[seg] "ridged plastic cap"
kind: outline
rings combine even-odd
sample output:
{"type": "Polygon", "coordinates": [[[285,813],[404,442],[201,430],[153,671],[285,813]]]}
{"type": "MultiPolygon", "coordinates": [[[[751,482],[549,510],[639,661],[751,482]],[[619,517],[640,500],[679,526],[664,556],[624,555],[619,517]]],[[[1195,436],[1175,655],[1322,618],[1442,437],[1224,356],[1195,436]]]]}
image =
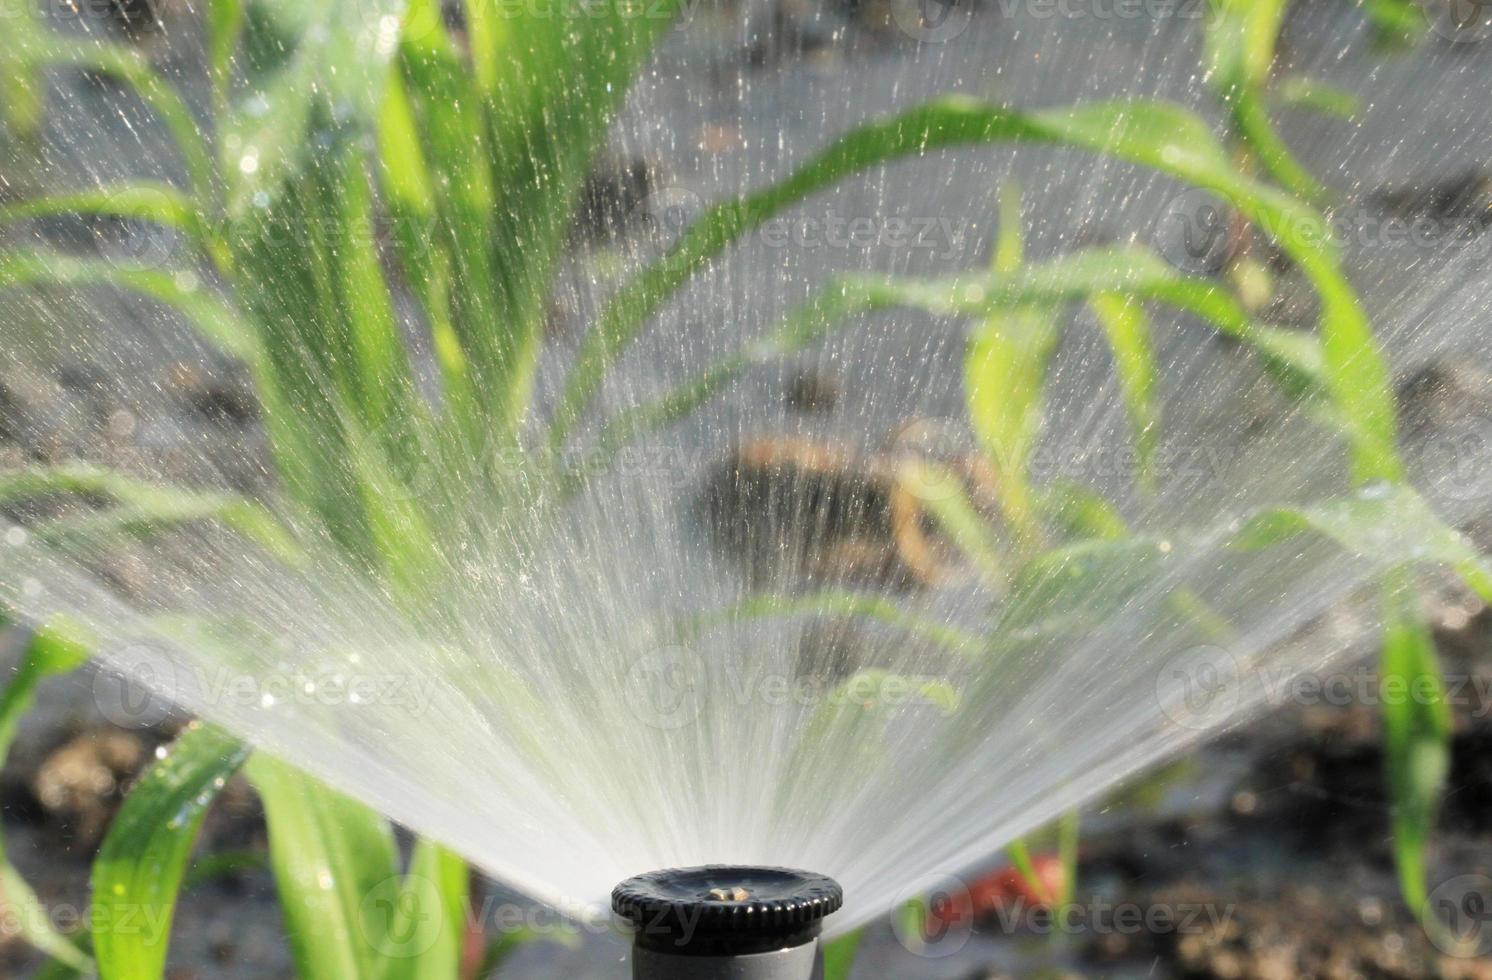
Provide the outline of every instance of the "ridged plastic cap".
{"type": "Polygon", "coordinates": [[[788,868],[713,865],[651,872],[622,881],[612,892],[612,910],[635,927],[636,942],[658,948],[708,947],[714,953],[796,944],[817,935],[821,920],[841,907],[844,893],[836,881],[823,875],[788,868]]]}

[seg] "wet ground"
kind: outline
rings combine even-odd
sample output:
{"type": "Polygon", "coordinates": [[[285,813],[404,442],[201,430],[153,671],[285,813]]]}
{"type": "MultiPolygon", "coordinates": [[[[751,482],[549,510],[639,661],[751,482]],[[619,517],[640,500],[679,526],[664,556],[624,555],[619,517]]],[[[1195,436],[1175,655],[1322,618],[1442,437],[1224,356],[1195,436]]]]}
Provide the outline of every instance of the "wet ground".
{"type": "MultiPolygon", "coordinates": [[[[1452,954],[1432,943],[1397,896],[1367,638],[1353,625],[1307,633],[1301,642],[1363,641],[1360,664],[1282,693],[1266,716],[1093,807],[1086,816],[1072,922],[1056,936],[1009,877],[968,877],[953,916],[933,917],[931,937],[882,923],[868,929],[857,978],[1128,977],[1218,978],[1492,977],[1492,959],[1452,954]]],[[[847,126],[948,90],[1042,106],[1115,95],[1161,94],[1199,105],[1197,26],[1181,17],[1043,16],[1036,6],[982,5],[955,36],[934,42],[908,37],[903,6],[865,1],[822,9],[788,2],[721,12],[699,4],[632,98],[587,215],[604,233],[578,234],[575,261],[554,316],[553,377],[626,254],[640,216],[695,213],[707,200],[770,180],[847,126]]],[[[807,219],[895,216],[931,221],[926,241],[788,248],[757,238],[736,249],[660,317],[659,342],[638,347],[611,396],[618,401],[697,360],[723,323],[742,337],[765,326],[832,270],[945,271],[981,264],[992,240],[995,190],[1011,178],[1026,187],[1031,251],[1038,256],[1133,232],[1150,239],[1176,188],[1074,154],[979,152],[894,166],[805,205],[807,219]]],[[[133,304],[102,295],[77,308],[77,337],[53,338],[32,299],[0,296],[6,329],[38,331],[0,360],[0,458],[155,460],[174,476],[202,477],[203,459],[172,447],[223,446],[206,475],[252,490],[262,484],[256,411],[232,369],[133,304]]],[[[1284,112],[1284,131],[1307,162],[1367,212],[1451,210],[1481,221],[1491,203],[1478,170],[1492,155],[1485,80],[1492,75],[1492,45],[1428,42],[1412,56],[1375,52],[1349,3],[1324,2],[1301,9],[1286,36],[1290,70],[1328,79],[1366,97],[1357,123],[1284,112]]],[[[164,712],[124,710],[116,681],[90,671],[49,683],[0,778],[6,849],[64,926],[86,904],[88,863],[119,796],[176,722],[164,712]]],[[[731,399],[670,436],[690,447],[790,434],[867,460],[910,418],[956,418],[961,334],[919,318],[901,318],[748,377],[731,399]]],[[[1407,380],[1437,356],[1428,387],[1452,417],[1492,394],[1492,364],[1445,360],[1445,352],[1465,350],[1487,326],[1475,301],[1488,274],[1485,250],[1452,260],[1441,250],[1374,238],[1353,249],[1352,265],[1407,380]]],[[[205,827],[196,881],[176,917],[170,977],[289,977],[256,801],[236,785],[205,827]]],[[[1433,882],[1492,874],[1491,621],[1482,607],[1447,585],[1430,602],[1448,675],[1461,685],[1450,789],[1432,851],[1433,882]]],[[[609,936],[525,947],[503,976],[622,977],[622,948],[609,936]]],[[[920,564],[893,535],[852,537],[839,557],[916,587],[920,564]]],[[[44,172],[17,165],[6,178],[17,189],[96,176],[98,148],[61,141],[44,172]]],[[[148,173],[171,163],[149,139],[115,134],[107,168],[148,173]]],[[[127,251],[159,247],[126,227],[103,237],[66,225],[50,232],[73,246],[127,251]]],[[[90,82],[53,78],[65,109],[106,134],[90,82]]],[[[30,976],[39,962],[12,936],[0,948],[6,975],[30,976]]],[[[722,449],[680,484],[681,498],[696,500],[722,449]]],[[[137,43],[174,58],[159,34],[141,31],[137,43]]],[[[1075,392],[1093,383],[1092,372],[1063,378],[1075,392]]],[[[827,657],[845,637],[814,636],[827,657]]],[[[131,559],[123,555],[116,575],[128,584],[131,559]]],[[[830,480],[831,495],[863,492],[830,480]]],[[[12,660],[23,637],[4,637],[12,660]]]]}

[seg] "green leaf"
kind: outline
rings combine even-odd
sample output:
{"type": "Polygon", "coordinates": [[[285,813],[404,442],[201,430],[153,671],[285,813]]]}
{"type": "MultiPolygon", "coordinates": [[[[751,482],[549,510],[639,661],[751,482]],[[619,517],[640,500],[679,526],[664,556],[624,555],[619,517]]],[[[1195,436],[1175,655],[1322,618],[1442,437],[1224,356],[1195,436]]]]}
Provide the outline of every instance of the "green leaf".
{"type": "Polygon", "coordinates": [[[0,118],[12,137],[33,141],[39,134],[44,121],[44,100],[45,86],[41,83],[32,58],[28,54],[32,47],[45,38],[48,32],[38,5],[20,4],[12,10],[12,15],[7,24],[7,35],[0,45],[0,90],[6,94],[0,102],[0,118]]]}
{"type": "Polygon", "coordinates": [[[501,977],[503,967],[513,955],[526,946],[537,943],[550,943],[569,949],[579,948],[580,937],[573,932],[522,926],[505,930],[488,945],[477,977],[501,977]]]}
{"type": "Polygon", "coordinates": [[[1284,106],[1307,108],[1329,115],[1344,119],[1351,119],[1361,110],[1361,102],[1353,92],[1316,79],[1300,76],[1290,76],[1280,81],[1274,88],[1273,98],[1284,106]]]}
{"type": "Polygon", "coordinates": [[[171,527],[202,520],[216,520],[248,538],[288,564],[297,565],[304,561],[303,551],[281,521],[259,503],[227,492],[186,489],[152,482],[83,462],[72,462],[51,466],[28,466],[0,472],[0,503],[12,503],[47,494],[68,494],[107,498],[116,505],[113,509],[65,517],[31,527],[39,540],[64,545],[75,541],[91,548],[113,540],[146,537],[171,527]]]}
{"type": "Polygon", "coordinates": [[[856,616],[877,620],[889,626],[922,636],[953,652],[967,653],[982,644],[979,636],[907,612],[897,603],[880,596],[837,590],[828,590],[800,596],[761,595],[754,596],[720,610],[689,619],[677,627],[677,640],[682,643],[721,625],[759,618],[815,616],[843,617],[856,616]]]}
{"type": "Polygon", "coordinates": [[[180,232],[204,255],[213,260],[219,272],[228,273],[232,266],[232,256],[198,209],[199,204],[172,186],[155,181],[136,181],[86,189],[60,192],[0,205],[0,223],[58,215],[105,215],[154,223],[180,232]]]}
{"type": "Polygon", "coordinates": [[[1017,839],[1007,845],[1006,853],[1027,888],[1044,904],[1051,905],[1057,903],[1059,896],[1049,895],[1045,884],[1035,870],[1030,854],[1028,845],[1024,839],[1017,839]]]}
{"type": "Polygon", "coordinates": [[[1045,306],[1084,301],[1099,293],[1162,302],[1203,318],[1221,334],[1238,340],[1259,353],[1292,392],[1304,398],[1327,391],[1325,356],[1314,337],[1257,324],[1230,293],[1213,282],[1184,276],[1147,250],[1130,247],[1084,249],[1046,262],[1021,267],[1017,272],[918,280],[863,276],[840,276],[789,319],[757,356],[794,349],[822,335],[831,320],[857,313],[899,306],[917,307],[935,315],[985,318],[1024,306],[1045,306]]]}
{"type": "Polygon", "coordinates": [[[1008,638],[1031,638],[1055,631],[1075,635],[1108,621],[1120,610],[1161,580],[1175,550],[1171,543],[1148,538],[1134,537],[1111,540],[1098,539],[1081,541],[1048,550],[1027,561],[1018,571],[1008,596],[996,618],[997,633],[1008,638]]]}
{"type": "Polygon", "coordinates": [[[176,310],[210,343],[225,353],[239,358],[255,370],[262,365],[262,352],[256,332],[234,309],[202,286],[195,274],[175,273],[151,266],[122,264],[103,259],[27,252],[7,252],[0,256],[0,289],[27,287],[76,287],[108,286],[140,294],[176,310]]]}
{"type": "Polygon", "coordinates": [[[245,771],[263,800],[269,831],[271,861],[298,976],[303,980],[342,980],[377,976],[384,958],[377,945],[387,933],[394,907],[378,906],[377,897],[397,895],[398,865],[393,835],[388,822],[365,806],[319,784],[313,778],[261,753],[250,759],[245,771]]]}
{"type": "Polygon", "coordinates": [[[1403,485],[1380,484],[1310,506],[1274,509],[1260,514],[1247,521],[1232,541],[1234,548],[1257,549],[1275,546],[1303,534],[1312,533],[1326,536],[1348,551],[1388,566],[1434,563],[1452,568],[1484,601],[1492,601],[1492,566],[1467,537],[1445,523],[1413,488],[1403,485]]]}
{"type": "Polygon", "coordinates": [[[380,121],[381,141],[387,157],[384,172],[401,260],[430,317],[436,352],[460,431],[505,445],[513,442],[529,406],[553,274],[566,243],[576,198],[608,121],[655,39],[668,27],[679,5],[669,0],[643,11],[598,5],[583,18],[553,16],[551,11],[505,9],[499,0],[469,0],[465,5],[466,45],[459,44],[443,27],[441,6],[432,0],[413,0],[400,43],[399,70],[390,81],[380,121]]]}
{"type": "Polygon", "coordinates": [[[600,385],[609,366],[663,303],[697,271],[742,235],[791,206],[844,177],[897,157],[952,145],[1001,140],[1047,141],[1040,125],[1022,115],[955,96],[929,103],[900,116],[862,127],[842,137],[781,182],[742,198],[715,205],[699,217],[664,255],[630,280],[606,306],[582,345],[550,427],[550,447],[561,448],[600,385]]]}
{"type": "Polygon", "coordinates": [[[1366,8],[1375,32],[1376,40],[1382,45],[1399,46],[1412,44],[1425,34],[1425,10],[1414,0],[1366,0],[1366,8]]]}
{"type": "Polygon", "coordinates": [[[226,118],[232,81],[232,59],[245,23],[245,0],[209,0],[205,17],[207,32],[208,66],[213,92],[214,117],[218,119],[226,118]]]}
{"type": "Polygon", "coordinates": [[[386,957],[381,980],[425,980],[429,978],[454,978],[459,975],[466,934],[469,876],[465,863],[456,855],[430,840],[417,841],[407,874],[400,881],[388,880],[388,886],[396,888],[391,905],[387,903],[388,895],[379,893],[373,900],[385,928],[372,944],[386,957]]]}
{"type": "Polygon", "coordinates": [[[858,929],[835,938],[823,945],[823,973],[822,980],[849,980],[856,954],[864,933],[864,929],[858,929]]]}
{"type": "Polygon", "coordinates": [[[1016,535],[1029,547],[1041,539],[1028,464],[1044,423],[1044,390],[1047,366],[1059,336],[1059,327],[1051,311],[1016,311],[1007,315],[994,315],[985,320],[970,342],[964,365],[965,398],[973,428],[998,476],[1000,503],[1016,535]]]}
{"type": "Polygon", "coordinates": [[[1136,302],[1113,294],[1098,294],[1088,301],[1111,347],[1138,457],[1140,479],[1143,486],[1153,486],[1155,457],[1160,431],[1160,412],[1156,390],[1159,372],[1152,347],[1148,320],[1136,302]]]}
{"type": "Polygon", "coordinates": [[[1004,561],[990,521],[971,500],[960,476],[945,467],[923,460],[907,460],[899,465],[898,486],[913,496],[926,514],[931,515],[948,539],[969,559],[986,583],[997,584],[1004,581],[1004,561]]]}
{"type": "Polygon", "coordinates": [[[169,754],[153,764],[141,778],[114,819],[93,866],[93,941],[102,980],[152,980],[163,977],[172,920],[187,863],[206,811],[226,783],[248,756],[248,748],[214,727],[194,724],[172,744],[169,754]]]}
{"type": "Polygon", "coordinates": [[[1447,704],[1430,631],[1420,612],[1412,575],[1400,569],[1386,577],[1384,588],[1385,615],[1381,679],[1387,779],[1393,804],[1392,819],[1395,861],[1402,895],[1410,908],[1421,914],[1427,911],[1425,849],[1434,828],[1441,794],[1450,765],[1451,712],[1447,704]]]}
{"type": "Polygon", "coordinates": [[[5,222],[69,214],[106,215],[153,222],[195,236],[201,229],[194,203],[190,198],[169,184],[151,181],[139,181],[57,193],[0,204],[0,220],[5,222]]]}
{"type": "MultiPolygon", "coordinates": [[[[335,132],[345,139],[372,128],[395,50],[403,0],[309,0],[296,4],[274,3],[275,15],[295,43],[294,50],[273,77],[262,82],[223,119],[222,170],[227,181],[228,214],[243,232],[253,235],[254,222],[244,220],[253,209],[275,201],[289,177],[317,165],[318,142],[335,132]]],[[[229,42],[220,40],[218,53],[229,42]]]]}
{"type": "Polygon", "coordinates": [[[14,49],[15,57],[31,68],[62,65],[114,78],[130,86],[166,127],[183,161],[194,197],[200,201],[212,200],[217,185],[212,157],[197,121],[186,101],[157,73],[144,55],[125,45],[89,38],[65,37],[48,29],[25,39],[23,45],[14,49]]]}
{"type": "MultiPolygon", "coordinates": [[[[0,763],[7,755],[15,737],[19,720],[34,703],[37,687],[46,678],[71,672],[87,660],[86,634],[73,624],[63,620],[57,620],[35,631],[14,674],[0,693],[0,763]]],[[[31,913],[41,908],[40,899],[14,866],[0,854],[0,896],[8,907],[21,911],[15,921],[25,941],[71,971],[84,971],[91,965],[88,956],[50,926],[47,917],[31,913]]]]}
{"type": "Polygon", "coordinates": [[[1038,491],[1037,505],[1045,522],[1057,530],[1063,539],[1121,539],[1129,536],[1129,525],[1115,507],[1102,497],[1081,485],[1067,479],[1058,479],[1044,485],[1038,491]]]}
{"type": "Polygon", "coordinates": [[[1290,191],[1308,200],[1322,200],[1328,195],[1325,189],[1295,158],[1269,120],[1264,94],[1270,81],[1278,37],[1288,5],[1286,0],[1212,0],[1213,16],[1208,19],[1204,63],[1206,77],[1230,111],[1239,134],[1275,178],[1290,191]]]}

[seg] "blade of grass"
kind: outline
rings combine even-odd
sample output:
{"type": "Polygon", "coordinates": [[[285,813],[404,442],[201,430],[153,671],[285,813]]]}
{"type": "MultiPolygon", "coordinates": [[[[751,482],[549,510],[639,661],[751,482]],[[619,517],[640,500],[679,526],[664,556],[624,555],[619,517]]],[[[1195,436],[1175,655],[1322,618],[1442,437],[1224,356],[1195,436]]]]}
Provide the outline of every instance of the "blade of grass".
{"type": "Polygon", "coordinates": [[[492,185],[498,196],[493,214],[496,266],[488,274],[500,277],[506,302],[502,352],[508,357],[502,392],[511,417],[499,420],[506,429],[514,428],[529,404],[551,281],[570,229],[574,205],[611,116],[652,47],[684,6],[681,0],[663,0],[642,10],[627,4],[594,4],[580,30],[574,19],[541,12],[515,17],[496,0],[479,0],[492,10],[479,16],[481,52],[491,59],[476,68],[477,83],[485,93],[490,136],[492,185]]]}
{"type": "MultiPolygon", "coordinates": [[[[1079,301],[1100,292],[1157,300],[1199,316],[1225,335],[1240,340],[1258,352],[1291,392],[1306,397],[1325,388],[1321,349],[1312,337],[1257,324],[1227,291],[1208,281],[1186,278],[1145,250],[1096,248],[1023,269],[1017,274],[915,281],[889,280],[882,277],[846,276],[833,279],[770,334],[717,361],[700,374],[647,403],[622,411],[604,425],[586,455],[587,462],[601,468],[637,435],[665,426],[702,404],[751,367],[803,349],[837,327],[850,315],[904,306],[923,309],[935,315],[990,316],[1020,306],[1079,301]]],[[[571,489],[578,487],[582,473],[570,476],[571,489]]]]}
{"type": "Polygon", "coordinates": [[[181,155],[194,200],[201,202],[215,200],[216,180],[214,163],[196,118],[182,96],[157,73],[144,55],[124,45],[92,39],[64,37],[46,30],[30,40],[18,53],[34,68],[45,66],[64,66],[109,76],[129,85],[167,129],[177,150],[181,155]]]}
{"type": "Polygon", "coordinates": [[[407,874],[400,883],[385,932],[376,944],[386,957],[380,980],[418,980],[459,977],[465,939],[469,873],[465,863],[455,854],[428,840],[421,840],[416,843],[407,874]]]}
{"type": "Polygon", "coordinates": [[[112,287],[136,293],[174,309],[211,344],[223,352],[242,360],[256,372],[263,364],[262,349],[254,329],[223,301],[201,286],[195,279],[150,266],[120,264],[103,259],[24,252],[9,252],[0,257],[0,289],[24,287],[112,287]]]}
{"type": "Polygon", "coordinates": [[[1112,294],[1098,294],[1089,301],[1089,305],[1109,343],[1130,423],[1139,466],[1139,482],[1143,488],[1153,489],[1155,476],[1155,457],[1160,431],[1160,412],[1156,391],[1159,373],[1151,343],[1149,322],[1139,304],[1133,300],[1112,294]]]}
{"type": "Polygon", "coordinates": [[[849,980],[854,961],[864,933],[864,929],[858,929],[838,937],[823,946],[823,980],[849,980]]]}
{"type": "Polygon", "coordinates": [[[1481,599],[1492,602],[1492,565],[1466,536],[1444,522],[1412,487],[1384,484],[1310,506],[1268,510],[1246,521],[1231,543],[1234,548],[1259,549],[1278,545],[1304,533],[1324,535],[1349,552],[1388,566],[1428,563],[1440,564],[1454,570],[1481,599]]]}
{"type": "Polygon", "coordinates": [[[689,619],[677,627],[677,642],[685,642],[716,627],[744,620],[773,617],[789,618],[803,616],[865,617],[927,638],[953,652],[966,653],[982,645],[979,636],[907,613],[896,603],[878,596],[837,590],[826,590],[802,596],[765,595],[752,597],[724,608],[689,619]]]}
{"type": "Polygon", "coordinates": [[[381,958],[369,938],[383,936],[388,923],[375,921],[378,909],[363,900],[397,873],[397,855],[389,823],[368,808],[323,786],[303,774],[268,756],[256,753],[244,769],[263,800],[269,831],[271,860],[298,976],[303,980],[340,980],[377,977],[381,958]]]}
{"type": "Polygon", "coordinates": [[[1060,334],[1054,314],[1040,310],[1018,310],[1013,313],[988,317],[971,338],[964,365],[965,398],[969,415],[984,452],[996,470],[1000,485],[999,502],[1015,535],[1018,552],[1038,548],[1043,537],[1027,463],[1039,437],[1044,416],[1044,389],[1047,365],[1060,334]]]}
{"type": "Polygon", "coordinates": [[[913,495],[926,513],[930,514],[950,540],[973,564],[984,581],[993,586],[1002,585],[1005,574],[1004,563],[990,520],[975,507],[957,474],[929,462],[910,460],[902,464],[898,479],[899,485],[913,495]]]}
{"type": "Polygon", "coordinates": [[[156,980],[163,977],[172,920],[189,857],[206,812],[227,781],[241,767],[249,752],[246,746],[217,729],[196,722],[172,744],[169,754],[153,764],[134,788],[113,820],[93,865],[93,943],[102,980],[156,980]]]}
{"type": "Polygon", "coordinates": [[[1276,101],[1285,106],[1307,108],[1332,116],[1349,120],[1361,110],[1361,103],[1357,96],[1350,91],[1318,80],[1302,76],[1291,76],[1280,81],[1275,87],[1273,95],[1276,101]]]}
{"type": "Polygon", "coordinates": [[[0,221],[7,222],[62,215],[106,215],[152,222],[171,228],[191,237],[202,234],[202,225],[193,200],[169,184],[152,181],[135,181],[73,191],[66,191],[0,204],[0,221]]]}
{"type": "Polygon", "coordinates": [[[21,140],[33,141],[40,134],[44,121],[44,85],[40,83],[36,66],[29,54],[34,45],[44,42],[48,29],[42,19],[39,5],[21,4],[14,8],[7,24],[7,33],[4,43],[0,43],[0,88],[6,95],[0,102],[0,117],[11,136],[21,140]]]}
{"type": "Polygon", "coordinates": [[[1101,496],[1070,480],[1058,479],[1044,484],[1038,491],[1037,504],[1044,521],[1058,531],[1063,539],[1099,539],[1116,540],[1128,537],[1130,533],[1129,525],[1115,507],[1101,496]]]}
{"type": "Polygon", "coordinates": [[[1036,896],[1040,902],[1049,906],[1056,902],[1057,897],[1050,894],[1045,883],[1035,870],[1028,846],[1024,839],[1017,839],[1006,846],[1006,853],[1015,869],[1032,894],[1036,896]]]}
{"type": "Polygon", "coordinates": [[[1435,828],[1439,800],[1449,768],[1452,721],[1430,631],[1420,611],[1412,574],[1401,568],[1387,576],[1383,585],[1385,617],[1381,673],[1387,780],[1392,800],[1393,849],[1401,893],[1412,911],[1427,921],[1426,929],[1440,926],[1427,901],[1425,855],[1427,843],[1435,828]]]}
{"type": "Polygon", "coordinates": [[[1207,21],[1205,63],[1206,76],[1231,113],[1238,133],[1268,171],[1287,189],[1309,201],[1323,201],[1329,193],[1295,158],[1269,119],[1264,93],[1270,81],[1278,38],[1288,5],[1286,0],[1212,0],[1213,16],[1207,21]]]}
{"type": "Polygon", "coordinates": [[[111,531],[139,538],[169,526],[205,519],[216,519],[253,541],[287,563],[298,566],[304,559],[304,552],[275,515],[253,500],[223,492],[189,490],[135,478],[121,472],[78,462],[49,466],[31,466],[0,472],[0,503],[11,503],[48,494],[72,494],[107,498],[122,506],[122,511],[88,515],[82,524],[67,520],[39,525],[33,529],[40,537],[60,540],[79,535],[87,542],[91,534],[111,531]]]}
{"type": "MultiPolygon", "coordinates": [[[[36,631],[22,656],[20,663],[0,694],[0,763],[5,759],[15,738],[19,720],[34,703],[38,685],[47,678],[72,672],[88,659],[84,636],[64,621],[57,621],[36,631]]],[[[41,914],[41,901],[16,868],[4,857],[3,843],[0,839],[0,897],[13,914],[21,936],[25,941],[70,971],[81,972],[91,968],[91,959],[71,941],[52,928],[48,917],[41,914]]]]}
{"type": "Polygon", "coordinates": [[[209,0],[205,17],[207,32],[208,69],[213,95],[213,115],[216,120],[225,120],[228,114],[232,77],[232,59],[244,27],[246,16],[244,0],[209,0]]]}
{"type": "MultiPolygon", "coordinates": [[[[653,313],[697,270],[751,228],[848,175],[908,154],[981,143],[1069,144],[1149,167],[1223,194],[1268,228],[1322,289],[1332,332],[1350,333],[1356,302],[1325,246],[1324,223],[1305,206],[1239,175],[1205,123],[1184,108],[1164,103],[1132,102],[1105,103],[1027,114],[960,97],[946,97],[846,134],[781,182],[738,200],[718,204],[700,215],[665,255],[628,282],[607,306],[583,344],[550,425],[550,446],[563,447],[583,410],[596,393],[607,368],[653,313]]],[[[1382,420],[1376,411],[1363,423],[1368,429],[1382,420]]]]}

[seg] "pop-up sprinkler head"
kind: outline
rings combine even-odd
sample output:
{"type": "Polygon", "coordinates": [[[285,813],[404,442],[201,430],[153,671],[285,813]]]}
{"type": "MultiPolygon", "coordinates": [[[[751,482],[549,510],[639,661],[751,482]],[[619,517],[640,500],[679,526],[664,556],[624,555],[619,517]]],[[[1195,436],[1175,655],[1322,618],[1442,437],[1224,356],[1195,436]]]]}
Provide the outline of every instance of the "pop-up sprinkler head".
{"type": "Polygon", "coordinates": [[[633,936],[633,980],[814,980],[822,975],[818,941],[822,920],[842,905],[841,886],[826,876],[784,868],[727,866],[708,866],[651,872],[625,880],[612,893],[612,910],[628,924],[633,936]]]}

